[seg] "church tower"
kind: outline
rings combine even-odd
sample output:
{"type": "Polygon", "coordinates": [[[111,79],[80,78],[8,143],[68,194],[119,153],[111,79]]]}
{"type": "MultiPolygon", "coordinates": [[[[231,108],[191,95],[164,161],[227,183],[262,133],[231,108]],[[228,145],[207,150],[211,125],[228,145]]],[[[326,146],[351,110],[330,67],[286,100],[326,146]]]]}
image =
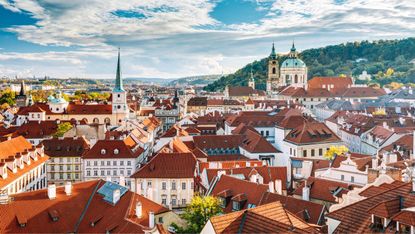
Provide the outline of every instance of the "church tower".
{"type": "Polygon", "coordinates": [[[250,79],[248,82],[248,86],[252,88],[253,89],[255,89],[255,82],[252,70],[252,68],[251,66],[250,79]]]}
{"type": "Polygon", "coordinates": [[[117,68],[116,75],[115,86],[112,92],[112,113],[115,118],[116,122],[117,123],[113,123],[120,125],[121,124],[123,120],[127,118],[129,113],[129,108],[127,102],[127,92],[124,90],[121,76],[120,59],[120,48],[118,51],[118,55],[117,68]]]}
{"type": "Polygon", "coordinates": [[[22,80],[19,94],[15,96],[17,106],[19,107],[23,107],[28,105],[28,101],[27,96],[25,92],[25,87],[26,89],[24,81],[22,80]]]}
{"type": "Polygon", "coordinates": [[[288,55],[288,57],[281,65],[281,82],[283,86],[290,85],[288,86],[303,88],[307,89],[307,78],[308,72],[306,64],[299,58],[298,59],[298,54],[293,41],[292,47],[288,55]]]}
{"type": "Polygon", "coordinates": [[[279,64],[277,58],[277,56],[275,51],[274,42],[272,45],[272,50],[270,55],[268,59],[268,75],[266,91],[269,93],[271,92],[278,86],[279,82],[279,64]]]}

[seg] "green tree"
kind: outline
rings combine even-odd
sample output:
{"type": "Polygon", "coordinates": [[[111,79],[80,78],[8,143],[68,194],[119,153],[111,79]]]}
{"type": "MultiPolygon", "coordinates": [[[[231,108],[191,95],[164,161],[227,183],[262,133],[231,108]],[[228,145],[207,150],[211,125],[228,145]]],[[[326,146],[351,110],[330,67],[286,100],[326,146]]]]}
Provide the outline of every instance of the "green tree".
{"type": "Polygon", "coordinates": [[[182,218],[187,221],[187,227],[185,228],[178,227],[175,223],[171,225],[176,228],[177,233],[200,233],[203,228],[209,219],[213,216],[220,214],[222,210],[219,199],[215,197],[211,196],[205,196],[195,195],[192,199],[190,204],[186,208],[184,214],[182,214],[182,218]]]}
{"type": "Polygon", "coordinates": [[[58,124],[58,127],[56,133],[53,135],[56,137],[61,137],[73,127],[71,123],[67,122],[62,123],[58,124]]]}
{"type": "Polygon", "coordinates": [[[6,89],[2,91],[0,95],[0,105],[7,103],[10,107],[11,106],[15,104],[15,93],[10,90],[12,89],[6,89]]]}
{"type": "Polygon", "coordinates": [[[324,158],[328,160],[332,160],[334,159],[336,155],[341,155],[348,152],[350,150],[345,146],[331,146],[328,151],[325,152],[324,158]]]}

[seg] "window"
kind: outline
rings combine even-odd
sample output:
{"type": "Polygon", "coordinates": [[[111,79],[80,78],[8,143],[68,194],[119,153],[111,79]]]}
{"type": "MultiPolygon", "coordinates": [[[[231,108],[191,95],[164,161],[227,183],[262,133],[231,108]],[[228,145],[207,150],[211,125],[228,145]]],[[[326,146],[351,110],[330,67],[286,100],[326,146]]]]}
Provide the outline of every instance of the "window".
{"type": "Polygon", "coordinates": [[[124,175],[124,170],[120,170],[120,175],[124,175]]]}
{"type": "Polygon", "coordinates": [[[51,173],[51,180],[54,180],[55,178],[55,174],[53,173],[51,173]]]}
{"type": "Polygon", "coordinates": [[[312,149],[311,152],[311,156],[314,157],[315,155],[315,149],[312,149]]]}
{"type": "Polygon", "coordinates": [[[236,201],[233,201],[232,204],[232,209],[233,211],[237,211],[240,210],[240,203],[236,201]]]}
{"type": "Polygon", "coordinates": [[[117,161],[113,161],[113,166],[117,166],[117,161]]]}
{"type": "Polygon", "coordinates": [[[89,170],[87,172],[87,176],[91,176],[89,175],[91,174],[89,170]]]}
{"type": "Polygon", "coordinates": [[[307,150],[303,150],[303,157],[307,157],[307,150]]]}
{"type": "Polygon", "coordinates": [[[323,149],[320,148],[319,151],[319,156],[322,156],[323,154],[323,149]]]}
{"type": "Polygon", "coordinates": [[[107,170],[107,176],[110,176],[110,170],[107,170]]]}
{"type": "Polygon", "coordinates": [[[269,131],[267,129],[266,133],[266,136],[269,136],[269,131]]]}
{"type": "Polygon", "coordinates": [[[96,170],[94,170],[94,176],[98,176],[98,171],[96,170]]]}
{"type": "Polygon", "coordinates": [[[77,172],[75,175],[75,179],[79,179],[79,174],[77,172]]]}
{"type": "Polygon", "coordinates": [[[159,217],[158,222],[159,223],[163,223],[163,217],[159,217]]]}
{"type": "Polygon", "coordinates": [[[120,161],[120,166],[124,166],[124,161],[120,161]]]}
{"type": "Polygon", "coordinates": [[[105,171],[103,170],[101,170],[101,176],[104,176],[105,175],[105,171]]]}
{"type": "Polygon", "coordinates": [[[176,190],[176,183],[174,180],[171,185],[172,189],[171,187],[172,190],[176,190]]]}
{"type": "Polygon", "coordinates": [[[55,170],[54,165],[51,165],[51,171],[54,171],[55,170]]]}
{"type": "Polygon", "coordinates": [[[61,179],[62,181],[63,177],[63,173],[59,173],[59,179],[61,179]]]}
{"type": "Polygon", "coordinates": [[[72,177],[70,173],[67,173],[67,179],[69,179],[69,181],[72,177]]]}
{"type": "Polygon", "coordinates": [[[119,150],[118,149],[114,149],[114,153],[115,155],[119,154],[119,150]]]}
{"type": "Polygon", "coordinates": [[[162,190],[166,190],[166,182],[162,182],[162,190]]]}
{"type": "Polygon", "coordinates": [[[131,161],[127,161],[127,166],[131,166],[131,161]]]}
{"type": "Polygon", "coordinates": [[[90,166],[91,165],[90,161],[87,161],[87,166],[90,166]]]}
{"type": "Polygon", "coordinates": [[[187,204],[186,201],[187,203],[186,199],[182,199],[182,204],[185,205],[187,204]]]}
{"type": "Polygon", "coordinates": [[[79,165],[75,165],[75,170],[79,170],[79,165]]]}
{"type": "Polygon", "coordinates": [[[182,190],[185,190],[186,188],[186,183],[184,181],[182,184],[182,190]]]}
{"type": "Polygon", "coordinates": [[[290,148],[290,155],[292,155],[292,148],[290,148]]]}
{"type": "Polygon", "coordinates": [[[130,176],[131,174],[131,170],[127,170],[127,175],[130,176]]]}
{"type": "Polygon", "coordinates": [[[354,176],[351,176],[351,181],[353,184],[354,180],[354,176]]]}
{"type": "Polygon", "coordinates": [[[104,166],[105,164],[105,162],[103,161],[101,161],[101,166],[104,166]]]}
{"type": "Polygon", "coordinates": [[[71,170],[71,165],[67,165],[67,170],[71,170]]]}
{"type": "Polygon", "coordinates": [[[107,166],[110,166],[111,164],[111,162],[109,161],[107,161],[107,166]]]}
{"type": "Polygon", "coordinates": [[[104,149],[102,149],[101,152],[102,155],[106,154],[106,150],[104,149]]]}
{"type": "Polygon", "coordinates": [[[94,161],[94,166],[97,166],[98,164],[98,162],[96,161],[94,161]]]}
{"type": "Polygon", "coordinates": [[[167,201],[166,197],[162,197],[162,203],[163,205],[167,205],[167,201]]]}
{"type": "Polygon", "coordinates": [[[60,171],[63,171],[63,165],[60,165],[59,168],[60,171]]]}
{"type": "Polygon", "coordinates": [[[341,181],[344,181],[344,175],[341,175],[341,181]]]}
{"type": "Polygon", "coordinates": [[[148,181],[147,185],[150,189],[152,186],[152,182],[150,181],[148,181]]]}
{"type": "Polygon", "coordinates": [[[117,170],[113,170],[113,175],[116,176],[117,174],[117,170]]]}

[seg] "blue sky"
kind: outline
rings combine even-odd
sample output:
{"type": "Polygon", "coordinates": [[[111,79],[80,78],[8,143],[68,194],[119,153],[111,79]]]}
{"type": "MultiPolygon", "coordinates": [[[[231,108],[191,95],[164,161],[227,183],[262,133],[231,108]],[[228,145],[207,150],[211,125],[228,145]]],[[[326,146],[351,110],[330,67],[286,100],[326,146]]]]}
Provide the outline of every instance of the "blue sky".
{"type": "Polygon", "coordinates": [[[131,0],[127,1],[115,0],[0,0],[0,76],[17,77],[49,76],[53,77],[114,78],[117,46],[121,46],[122,56],[122,69],[124,77],[155,77],[166,78],[208,74],[231,73],[249,62],[268,56],[273,40],[279,53],[285,53],[289,50],[292,40],[295,40],[297,48],[301,50],[350,41],[401,38],[413,36],[415,32],[415,1],[411,0],[178,0],[131,0]]]}

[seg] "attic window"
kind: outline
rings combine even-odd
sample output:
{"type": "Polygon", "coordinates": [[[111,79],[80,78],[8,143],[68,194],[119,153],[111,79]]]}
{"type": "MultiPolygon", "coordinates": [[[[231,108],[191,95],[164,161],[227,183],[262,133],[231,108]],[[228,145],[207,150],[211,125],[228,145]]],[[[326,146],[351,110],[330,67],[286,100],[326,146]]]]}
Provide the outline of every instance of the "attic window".
{"type": "Polygon", "coordinates": [[[50,217],[53,222],[57,222],[59,219],[59,215],[58,211],[54,209],[55,210],[49,210],[48,212],[50,217]]]}
{"type": "Polygon", "coordinates": [[[115,155],[119,154],[119,150],[118,149],[114,149],[114,154],[117,154],[115,155]]]}
{"type": "Polygon", "coordinates": [[[102,149],[101,152],[102,155],[106,154],[106,150],[104,149],[102,149]]]}

